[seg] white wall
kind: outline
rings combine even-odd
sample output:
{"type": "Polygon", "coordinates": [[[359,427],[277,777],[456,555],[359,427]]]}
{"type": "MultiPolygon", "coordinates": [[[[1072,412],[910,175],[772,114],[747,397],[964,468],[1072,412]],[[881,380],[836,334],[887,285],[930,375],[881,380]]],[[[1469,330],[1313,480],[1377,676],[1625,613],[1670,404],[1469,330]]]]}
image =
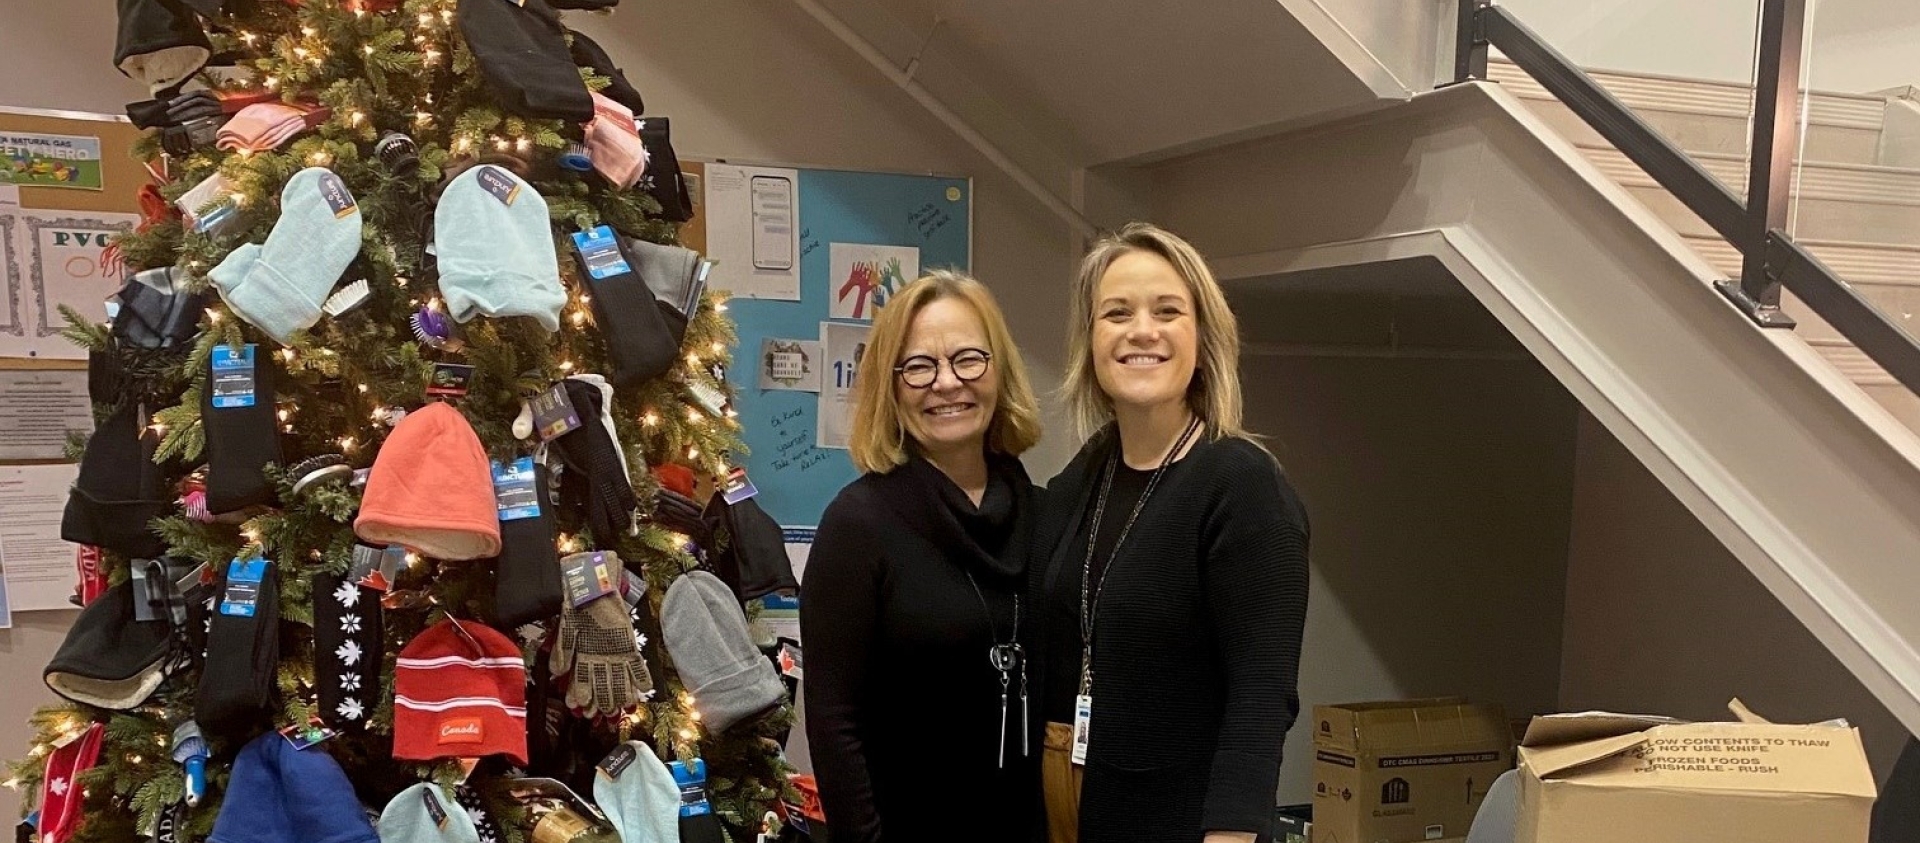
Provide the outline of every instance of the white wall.
{"type": "MultiPolygon", "coordinates": [[[[573,15],[571,21],[606,47],[645,96],[650,113],[674,118],[676,151],[691,157],[974,176],[974,270],[996,290],[1036,375],[1036,386],[1051,390],[1058,380],[1064,285],[1074,257],[1068,231],[975,153],[791,4],[735,0],[661,4],[631,0],[610,18],[573,15]]],[[[111,67],[115,14],[111,3],[73,3],[54,10],[34,0],[0,0],[0,105],[116,113],[143,93],[111,67]]],[[[0,632],[0,674],[21,678],[0,695],[0,758],[21,757],[29,746],[25,718],[32,709],[53,699],[37,679],[75,613],[16,616],[17,628],[0,632]]],[[[1063,424],[1053,422],[1048,439],[1028,460],[1036,478],[1050,478],[1075,450],[1063,424]]],[[[0,789],[0,816],[12,816],[18,796],[0,789]]]]}
{"type": "Polygon", "coordinates": [[[1249,428],[1266,436],[1307,505],[1312,526],[1312,582],[1301,679],[1302,717],[1288,740],[1280,790],[1283,805],[1311,799],[1311,711],[1313,705],[1453,694],[1504,704],[1513,718],[1555,710],[1558,701],[1561,623],[1575,422],[1574,400],[1533,362],[1263,357],[1243,361],[1249,428]]]}
{"type": "MultiPolygon", "coordinates": [[[[1759,0],[1505,0],[1501,3],[1559,50],[1584,67],[1684,76],[1746,83],[1752,78],[1759,0]]],[[[1906,0],[1810,0],[1809,45],[1806,60],[1812,89],[1861,93],[1906,85],[1920,85],[1920,5],[1906,0]]]]}
{"type": "Polygon", "coordinates": [[[1600,423],[1582,411],[1579,429],[1568,568],[1560,704],[1566,711],[1595,709],[1661,714],[1692,719],[1727,719],[1726,702],[1737,696],[1763,716],[1781,722],[1812,722],[1843,716],[1862,729],[1871,760],[1884,776],[1909,733],[1600,423]]]}

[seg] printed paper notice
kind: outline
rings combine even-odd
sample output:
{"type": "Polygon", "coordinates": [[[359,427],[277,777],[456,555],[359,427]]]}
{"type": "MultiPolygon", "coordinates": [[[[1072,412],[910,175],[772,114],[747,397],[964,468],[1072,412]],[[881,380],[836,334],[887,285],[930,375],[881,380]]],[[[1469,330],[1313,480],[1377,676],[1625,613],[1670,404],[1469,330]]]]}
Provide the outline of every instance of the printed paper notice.
{"type": "Polygon", "coordinates": [[[4,578],[8,602],[13,612],[73,608],[68,599],[73,590],[75,545],[60,539],[61,520],[69,489],[79,473],[76,464],[24,466],[0,466],[0,555],[0,578],[4,578]]]}
{"type": "Polygon", "coordinates": [[[796,580],[803,583],[805,571],[810,553],[817,531],[817,527],[807,526],[782,526],[785,549],[796,580]]]}
{"type": "Polygon", "coordinates": [[[849,448],[853,382],[864,356],[871,325],[822,322],[821,329],[826,364],[822,374],[824,380],[818,403],[818,448],[849,448]]]}
{"type": "Polygon", "coordinates": [[[66,304],[93,319],[104,318],[103,300],[119,290],[125,279],[125,267],[112,240],[138,222],[138,215],[111,213],[0,209],[0,274],[4,274],[5,296],[0,298],[0,356],[85,360],[85,351],[59,336],[65,323],[58,309],[66,304]]]}
{"type": "Polygon", "coordinates": [[[887,299],[919,276],[919,248],[843,243],[831,243],[829,249],[831,272],[830,277],[830,318],[872,320],[875,310],[885,305],[887,299]]]}
{"type": "Polygon", "coordinates": [[[92,429],[91,407],[86,385],[87,372],[78,370],[0,370],[0,460],[65,460],[65,442],[70,432],[86,433],[92,429]]]}
{"type": "Polygon", "coordinates": [[[98,137],[10,132],[0,132],[0,182],[30,186],[96,190],[102,189],[101,141],[98,137]]]}
{"type": "Polygon", "coordinates": [[[713,289],[730,291],[735,297],[800,301],[798,230],[798,170],[711,164],[706,169],[704,181],[708,256],[718,261],[708,285],[713,289]]]}
{"type": "Polygon", "coordinates": [[[822,354],[820,342],[813,340],[765,338],[761,344],[759,388],[763,390],[785,390],[817,393],[821,391],[822,354]]]}

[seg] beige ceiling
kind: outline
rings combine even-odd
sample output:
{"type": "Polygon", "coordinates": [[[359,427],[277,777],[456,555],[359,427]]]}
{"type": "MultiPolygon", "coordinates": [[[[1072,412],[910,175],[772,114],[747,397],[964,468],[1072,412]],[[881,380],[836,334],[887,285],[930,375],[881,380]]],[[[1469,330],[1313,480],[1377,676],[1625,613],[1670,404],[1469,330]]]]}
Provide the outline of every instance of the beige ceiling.
{"type": "Polygon", "coordinates": [[[1152,160],[1256,136],[1276,127],[1367,106],[1379,97],[1277,0],[1208,0],[1204,3],[1149,2],[1145,0],[823,0],[832,11],[900,64],[921,53],[920,81],[963,115],[981,107],[1006,117],[1073,167],[1152,160]]]}

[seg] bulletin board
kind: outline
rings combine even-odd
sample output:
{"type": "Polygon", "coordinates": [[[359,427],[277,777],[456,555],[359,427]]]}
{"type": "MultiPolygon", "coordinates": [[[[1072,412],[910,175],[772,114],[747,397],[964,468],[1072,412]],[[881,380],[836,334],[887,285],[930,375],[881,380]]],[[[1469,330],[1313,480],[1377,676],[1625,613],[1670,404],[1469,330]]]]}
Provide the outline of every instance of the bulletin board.
{"type": "Polygon", "coordinates": [[[57,308],[66,303],[97,319],[105,319],[103,300],[122,285],[126,271],[111,240],[139,222],[137,191],[150,177],[130,152],[142,133],[122,116],[0,107],[0,626],[11,626],[12,612],[71,608],[66,599],[73,583],[74,547],[58,538],[60,516],[77,467],[63,458],[67,432],[91,430],[84,352],[58,335],[65,323],[57,308]]]}
{"type": "Polygon", "coordinates": [[[735,407],[749,454],[744,462],[761,507],[786,528],[812,528],[838,491],[858,476],[844,447],[831,446],[845,436],[844,416],[832,407],[851,407],[849,387],[858,367],[872,313],[892,291],[933,268],[967,269],[971,262],[972,183],[967,178],[798,168],[749,168],[754,219],[756,236],[789,221],[794,229],[790,256],[777,244],[756,239],[750,251],[728,247],[718,198],[726,180],[739,175],[737,162],[693,162],[685,169],[701,183],[696,216],[681,232],[687,245],[719,260],[710,287],[731,292],[727,313],[737,325],[739,342],[728,377],[736,392],[735,407]],[[767,196],[776,204],[785,197],[784,178],[791,178],[793,218],[784,221],[777,208],[765,220],[759,214],[767,196]],[[767,381],[771,355],[780,361],[781,381],[767,381]],[[769,355],[768,340],[797,341],[800,350],[782,341],[769,355]],[[781,297],[750,297],[757,291],[781,297]],[[805,368],[796,379],[795,360],[805,368]]]}

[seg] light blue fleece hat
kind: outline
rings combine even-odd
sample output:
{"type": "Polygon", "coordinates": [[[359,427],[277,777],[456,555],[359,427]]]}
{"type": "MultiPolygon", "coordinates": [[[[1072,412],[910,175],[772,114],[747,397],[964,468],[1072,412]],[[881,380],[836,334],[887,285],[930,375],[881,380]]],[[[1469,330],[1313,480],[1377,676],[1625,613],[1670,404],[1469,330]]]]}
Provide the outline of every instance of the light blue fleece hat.
{"type": "Polygon", "coordinates": [[[437,784],[422,782],[404,790],[393,798],[383,810],[377,827],[380,843],[479,843],[478,831],[469,813],[437,784]]]}
{"type": "Polygon", "coordinates": [[[443,192],[435,211],[434,244],[441,292],[454,319],[462,324],[477,316],[530,316],[551,332],[559,331],[559,313],[566,302],[547,204],[532,186],[501,166],[479,165],[459,174],[443,192]]]}

